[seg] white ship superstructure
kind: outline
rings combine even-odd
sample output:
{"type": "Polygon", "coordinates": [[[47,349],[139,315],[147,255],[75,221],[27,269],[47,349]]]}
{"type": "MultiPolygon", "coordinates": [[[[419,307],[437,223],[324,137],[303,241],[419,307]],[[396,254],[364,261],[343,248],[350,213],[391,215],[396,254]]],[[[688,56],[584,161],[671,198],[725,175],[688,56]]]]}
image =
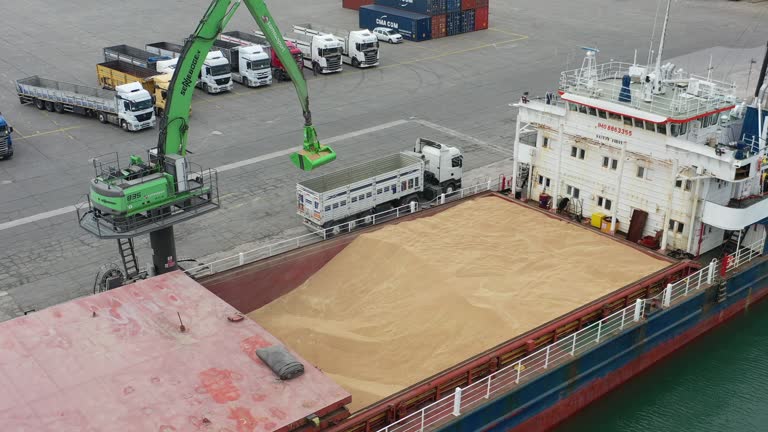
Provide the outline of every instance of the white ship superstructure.
{"type": "Polygon", "coordinates": [[[751,245],[764,235],[764,227],[758,223],[768,216],[768,200],[763,200],[763,166],[765,139],[764,88],[751,106],[735,98],[735,84],[687,73],[670,63],[662,64],[660,57],[652,66],[617,62],[597,63],[598,50],[587,49],[582,67],[561,73],[558,95],[550,94],[543,100],[523,98],[516,106],[518,110],[515,144],[515,176],[520,193],[534,199],[552,197],[550,208],[575,213],[580,219],[602,214],[611,217],[610,231],[629,232],[631,224],[635,242],[638,235],[654,237],[662,250],[681,250],[693,255],[700,255],[721,246],[732,238],[740,246],[751,245]]]}

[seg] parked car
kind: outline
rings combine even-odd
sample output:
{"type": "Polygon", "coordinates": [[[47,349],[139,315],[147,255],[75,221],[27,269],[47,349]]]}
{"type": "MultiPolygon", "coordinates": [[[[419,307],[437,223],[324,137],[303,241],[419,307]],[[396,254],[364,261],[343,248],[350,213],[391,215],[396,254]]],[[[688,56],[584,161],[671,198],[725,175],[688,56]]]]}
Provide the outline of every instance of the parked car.
{"type": "Polygon", "coordinates": [[[385,41],[389,43],[395,44],[403,42],[403,36],[395,30],[390,28],[384,27],[378,27],[374,28],[373,32],[380,41],[385,41]]]}

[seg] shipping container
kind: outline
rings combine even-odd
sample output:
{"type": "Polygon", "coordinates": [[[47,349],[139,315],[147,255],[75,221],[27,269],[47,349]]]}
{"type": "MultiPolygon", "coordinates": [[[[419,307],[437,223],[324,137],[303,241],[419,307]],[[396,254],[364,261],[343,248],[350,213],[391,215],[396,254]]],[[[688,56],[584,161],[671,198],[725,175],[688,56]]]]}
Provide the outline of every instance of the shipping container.
{"type": "Polygon", "coordinates": [[[475,8],[477,9],[481,8],[485,8],[489,7],[489,0],[476,0],[476,4],[475,8]]]}
{"type": "Polygon", "coordinates": [[[421,14],[430,15],[435,15],[444,14],[446,10],[446,0],[379,0],[375,0],[374,4],[381,6],[388,7],[402,11],[406,11],[421,14]]]}
{"type": "Polygon", "coordinates": [[[446,25],[446,15],[445,14],[441,15],[437,15],[432,17],[432,39],[441,38],[447,36],[446,25]]]}
{"type": "Polygon", "coordinates": [[[448,13],[461,11],[462,4],[462,0],[447,0],[446,5],[446,12],[448,13]]]}
{"type": "Polygon", "coordinates": [[[343,0],[342,3],[342,7],[345,8],[355,10],[359,10],[360,7],[366,5],[370,5],[374,4],[374,0],[343,0]]]}
{"type": "Polygon", "coordinates": [[[477,7],[477,0],[461,0],[461,10],[463,11],[476,9],[477,7]]]}
{"type": "Polygon", "coordinates": [[[471,32],[475,31],[475,14],[476,16],[475,10],[468,10],[461,12],[462,16],[461,31],[463,33],[471,32]]]}
{"type": "Polygon", "coordinates": [[[456,35],[461,33],[462,12],[455,12],[446,14],[446,32],[447,36],[451,36],[456,35]]]}
{"type": "Polygon", "coordinates": [[[427,15],[409,12],[378,5],[366,5],[359,8],[359,27],[364,28],[373,29],[377,27],[388,27],[396,30],[406,39],[414,41],[421,41],[431,39],[431,17],[427,15]]]}
{"type": "Polygon", "coordinates": [[[475,16],[475,30],[483,30],[488,28],[489,18],[489,7],[484,7],[482,8],[477,8],[475,11],[476,15],[475,16]]]}

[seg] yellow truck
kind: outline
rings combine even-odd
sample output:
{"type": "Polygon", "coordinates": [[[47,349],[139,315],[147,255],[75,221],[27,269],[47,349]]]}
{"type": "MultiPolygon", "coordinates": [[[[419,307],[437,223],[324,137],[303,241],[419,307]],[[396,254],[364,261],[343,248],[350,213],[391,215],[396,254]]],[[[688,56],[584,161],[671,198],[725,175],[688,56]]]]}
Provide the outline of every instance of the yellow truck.
{"type": "MultiPolygon", "coordinates": [[[[172,73],[165,73],[165,74],[154,76],[154,82],[155,90],[153,94],[155,101],[155,111],[157,116],[160,117],[165,109],[168,87],[173,75],[172,73]]],[[[190,114],[193,112],[190,106],[190,114]]]]}
{"type": "Polygon", "coordinates": [[[118,60],[114,60],[98,64],[96,65],[98,81],[102,88],[112,90],[121,85],[134,82],[138,82],[151,94],[155,94],[155,84],[154,77],[160,74],[157,71],[139,66],[126,63],[118,60]]]}

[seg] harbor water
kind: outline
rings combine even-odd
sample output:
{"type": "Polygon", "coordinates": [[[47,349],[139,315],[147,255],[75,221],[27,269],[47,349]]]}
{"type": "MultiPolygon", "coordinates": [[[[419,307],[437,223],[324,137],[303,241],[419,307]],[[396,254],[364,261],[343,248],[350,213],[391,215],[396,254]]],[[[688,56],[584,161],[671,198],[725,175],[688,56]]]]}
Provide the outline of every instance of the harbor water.
{"type": "Polygon", "coordinates": [[[556,428],[557,432],[614,432],[682,431],[715,432],[726,431],[733,432],[768,431],[768,301],[748,308],[746,313],[715,329],[634,378],[556,428]]]}

